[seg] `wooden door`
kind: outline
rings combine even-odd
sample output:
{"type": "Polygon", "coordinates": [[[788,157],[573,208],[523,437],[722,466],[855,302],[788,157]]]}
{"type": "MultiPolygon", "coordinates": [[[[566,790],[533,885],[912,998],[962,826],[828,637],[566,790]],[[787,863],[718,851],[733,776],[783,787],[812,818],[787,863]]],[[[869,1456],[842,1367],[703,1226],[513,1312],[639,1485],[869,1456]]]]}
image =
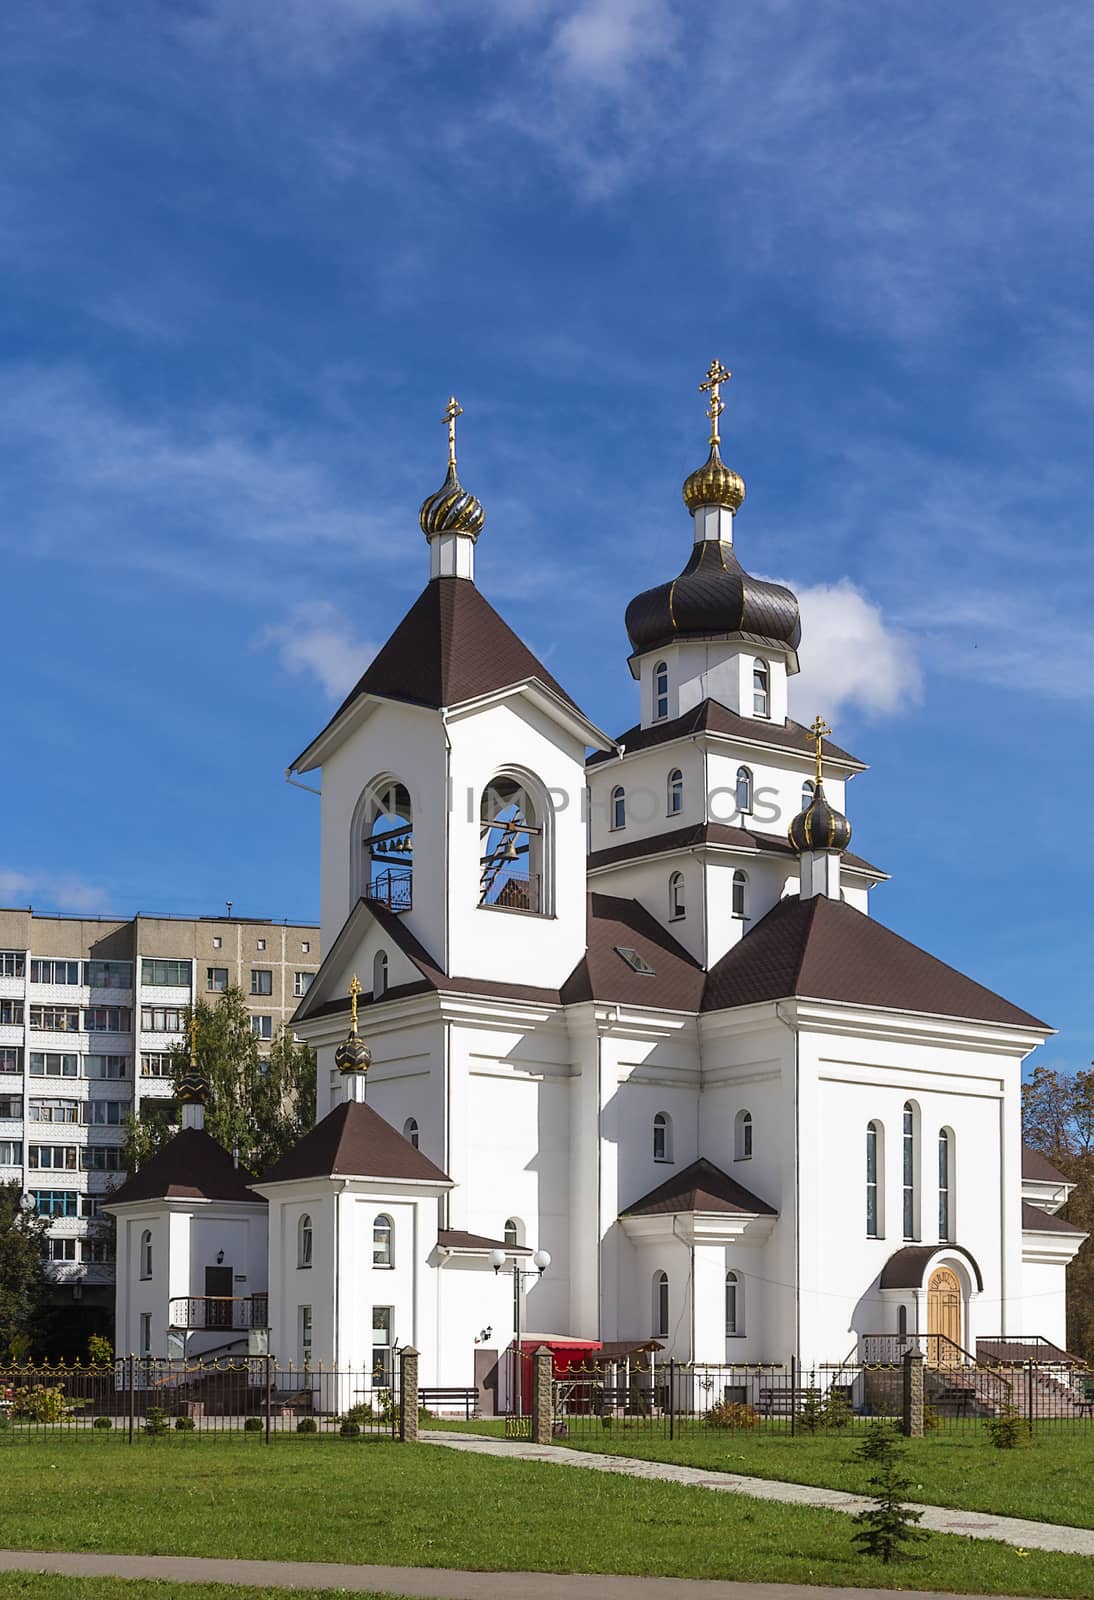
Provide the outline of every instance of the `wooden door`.
{"type": "Polygon", "coordinates": [[[940,1266],[932,1272],[928,1287],[928,1336],[940,1336],[930,1341],[937,1347],[931,1352],[938,1365],[957,1364],[960,1360],[960,1348],[962,1344],[962,1299],[960,1283],[952,1269],[940,1266]]]}
{"type": "Polygon", "coordinates": [[[205,1329],[232,1328],[232,1308],[233,1268],[223,1266],[205,1266],[205,1329]]]}

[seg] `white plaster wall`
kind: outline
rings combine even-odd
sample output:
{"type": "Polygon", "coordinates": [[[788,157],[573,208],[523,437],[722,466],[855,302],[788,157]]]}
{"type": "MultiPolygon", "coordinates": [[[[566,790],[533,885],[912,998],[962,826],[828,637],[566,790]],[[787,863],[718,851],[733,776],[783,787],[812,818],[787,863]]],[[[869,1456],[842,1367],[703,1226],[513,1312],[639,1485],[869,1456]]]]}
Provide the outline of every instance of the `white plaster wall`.
{"type": "MultiPolygon", "coordinates": [[[[784,837],[791,822],[802,810],[803,784],[814,775],[814,762],[806,755],[787,751],[784,758],[764,757],[743,747],[736,754],[723,743],[711,745],[708,760],[708,779],[712,820],[736,826],[746,825],[753,831],[784,837]],[[735,799],[737,770],[743,764],[751,769],[754,782],[754,808],[751,816],[743,819],[736,810],[735,799]]],[[[846,781],[840,777],[826,774],[824,782],[826,796],[832,806],[846,814],[846,781]]]]}
{"type": "MultiPolygon", "coordinates": [[[[1014,1313],[1014,1325],[1017,1330],[1033,1335],[1041,1335],[1063,1348],[1067,1348],[1065,1266],[1061,1263],[1027,1258],[1022,1261],[1021,1297],[1014,1313]]],[[[1027,1237],[1030,1254],[1037,1255],[1037,1246],[1027,1237]]]]}
{"type": "Polygon", "coordinates": [[[654,669],[663,660],[669,668],[669,720],[680,715],[706,699],[713,699],[744,716],[753,717],[752,665],[757,658],[767,661],[770,668],[771,701],[769,718],[756,718],[757,722],[784,721],[787,714],[787,657],[781,652],[767,648],[735,646],[725,641],[687,640],[644,654],[639,664],[641,726],[648,727],[660,719],[655,718],[654,669]]]}

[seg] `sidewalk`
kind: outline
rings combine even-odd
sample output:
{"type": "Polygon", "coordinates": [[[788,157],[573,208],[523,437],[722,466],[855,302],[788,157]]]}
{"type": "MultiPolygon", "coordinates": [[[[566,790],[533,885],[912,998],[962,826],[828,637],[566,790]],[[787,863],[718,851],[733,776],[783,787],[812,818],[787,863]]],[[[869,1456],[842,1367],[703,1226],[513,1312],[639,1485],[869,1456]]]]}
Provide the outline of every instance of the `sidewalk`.
{"type": "MultiPolygon", "coordinates": [[[[424,1429],[420,1436],[422,1442],[475,1453],[528,1460],[687,1485],[791,1504],[854,1514],[872,1504],[868,1499],[842,1491],[651,1461],[477,1435],[424,1429]]],[[[916,1504],[915,1508],[923,1513],[920,1526],[931,1531],[1000,1542],[1016,1547],[1094,1556],[1094,1530],[1033,1521],[968,1510],[916,1504]]]]}

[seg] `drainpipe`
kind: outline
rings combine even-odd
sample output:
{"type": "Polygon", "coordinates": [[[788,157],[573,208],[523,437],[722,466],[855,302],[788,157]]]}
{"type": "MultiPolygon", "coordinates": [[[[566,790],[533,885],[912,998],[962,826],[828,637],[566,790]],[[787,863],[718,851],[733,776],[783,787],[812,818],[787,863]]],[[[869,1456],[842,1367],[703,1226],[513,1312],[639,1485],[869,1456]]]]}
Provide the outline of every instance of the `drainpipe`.
{"type": "Polygon", "coordinates": [[[800,1052],[798,1030],[781,1014],[781,1002],[776,1002],[775,1015],[792,1034],[794,1055],[793,1076],[794,1182],[795,1187],[794,1228],[795,1355],[800,1361],[801,1351],[801,1297],[800,1274],[801,1252],[801,1187],[800,1174],[801,1166],[800,1143],[800,1052]]]}

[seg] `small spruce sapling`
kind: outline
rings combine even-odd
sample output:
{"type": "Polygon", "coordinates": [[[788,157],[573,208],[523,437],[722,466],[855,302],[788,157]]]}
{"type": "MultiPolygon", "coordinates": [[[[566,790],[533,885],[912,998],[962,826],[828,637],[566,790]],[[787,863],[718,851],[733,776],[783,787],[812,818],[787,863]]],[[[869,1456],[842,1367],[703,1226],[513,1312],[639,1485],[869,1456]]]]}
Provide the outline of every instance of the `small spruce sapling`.
{"type": "Polygon", "coordinates": [[[803,1432],[812,1434],[823,1428],[825,1423],[824,1403],[817,1388],[812,1386],[807,1389],[798,1418],[798,1427],[803,1432]]]}
{"type": "Polygon", "coordinates": [[[998,1416],[985,1419],[985,1426],[993,1446],[999,1449],[1014,1449],[1028,1440],[1028,1429],[1017,1407],[1010,1401],[1003,1409],[998,1416]]]}
{"type": "Polygon", "coordinates": [[[889,1424],[874,1424],[863,1438],[856,1453],[856,1458],[871,1465],[874,1470],[868,1481],[873,1506],[854,1517],[857,1530],[851,1542],[886,1565],[902,1558],[904,1546],[925,1538],[926,1534],[916,1526],[923,1514],[902,1503],[912,1486],[901,1470],[901,1447],[898,1436],[889,1424]]]}

